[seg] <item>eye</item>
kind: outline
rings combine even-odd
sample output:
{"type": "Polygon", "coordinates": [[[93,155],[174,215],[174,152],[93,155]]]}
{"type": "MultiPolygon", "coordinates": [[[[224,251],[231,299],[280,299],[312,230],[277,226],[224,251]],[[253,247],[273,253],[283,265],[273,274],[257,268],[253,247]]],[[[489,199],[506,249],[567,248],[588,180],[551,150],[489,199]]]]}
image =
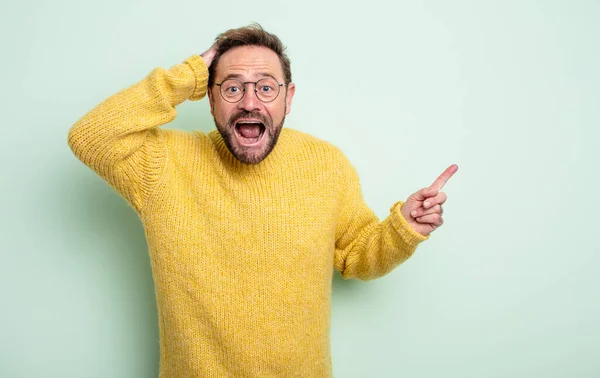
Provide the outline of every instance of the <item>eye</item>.
{"type": "Polygon", "coordinates": [[[226,86],[225,90],[227,93],[234,94],[238,93],[241,89],[239,86],[235,85],[232,85],[227,87],[226,86]]]}
{"type": "Polygon", "coordinates": [[[223,95],[230,97],[237,96],[242,93],[243,93],[244,90],[243,85],[240,81],[236,80],[234,80],[228,79],[230,80],[225,80],[221,85],[221,91],[223,95]]]}
{"type": "Polygon", "coordinates": [[[260,80],[257,84],[257,92],[258,92],[263,95],[268,96],[275,95],[277,92],[277,83],[274,79],[270,78],[265,78],[260,80]]]}

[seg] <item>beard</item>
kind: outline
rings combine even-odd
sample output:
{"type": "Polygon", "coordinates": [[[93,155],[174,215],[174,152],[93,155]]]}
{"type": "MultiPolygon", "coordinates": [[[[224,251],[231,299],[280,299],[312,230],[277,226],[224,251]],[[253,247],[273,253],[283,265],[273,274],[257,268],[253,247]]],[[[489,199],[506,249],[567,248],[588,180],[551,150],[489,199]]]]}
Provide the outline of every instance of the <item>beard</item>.
{"type": "Polygon", "coordinates": [[[225,144],[234,157],[241,162],[247,164],[257,164],[263,161],[273,150],[277,142],[285,120],[285,114],[279,124],[274,124],[272,118],[257,112],[247,111],[242,109],[230,117],[225,124],[220,124],[214,116],[213,117],[217,129],[221,135],[225,144]],[[258,119],[261,123],[260,143],[257,147],[251,146],[245,146],[240,143],[239,132],[236,128],[236,122],[241,119],[258,119]]]}

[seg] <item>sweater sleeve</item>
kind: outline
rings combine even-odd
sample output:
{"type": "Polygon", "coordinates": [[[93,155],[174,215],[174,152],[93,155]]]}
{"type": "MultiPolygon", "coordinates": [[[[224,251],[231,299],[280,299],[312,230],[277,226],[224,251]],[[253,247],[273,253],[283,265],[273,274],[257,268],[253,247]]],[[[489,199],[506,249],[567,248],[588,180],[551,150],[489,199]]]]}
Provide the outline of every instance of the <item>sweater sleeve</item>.
{"type": "Polygon", "coordinates": [[[169,69],[156,68],[146,78],[134,85],[111,96],[88,113],[71,128],[68,137],[68,144],[76,156],[85,164],[101,176],[127,200],[138,213],[142,211],[144,199],[149,196],[160,177],[167,160],[167,152],[163,140],[163,134],[158,127],[172,121],[176,116],[175,106],[187,100],[199,100],[206,94],[208,73],[204,60],[196,55],[169,69]]]}
{"type": "Polygon", "coordinates": [[[420,242],[429,239],[413,230],[401,213],[402,201],[395,203],[390,210],[390,215],[381,222],[373,211],[364,203],[357,173],[350,163],[346,162],[345,166],[342,170],[343,181],[346,188],[346,193],[342,202],[336,229],[336,247],[334,263],[336,269],[340,271],[344,279],[355,278],[363,280],[371,280],[382,276],[388,273],[411,256],[420,242]]]}

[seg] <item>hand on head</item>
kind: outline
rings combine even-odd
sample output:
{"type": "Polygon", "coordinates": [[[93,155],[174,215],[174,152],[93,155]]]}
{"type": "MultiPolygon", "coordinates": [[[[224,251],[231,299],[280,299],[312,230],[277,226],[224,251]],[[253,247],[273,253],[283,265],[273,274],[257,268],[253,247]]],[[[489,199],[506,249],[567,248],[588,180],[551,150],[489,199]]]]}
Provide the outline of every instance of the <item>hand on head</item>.
{"type": "Polygon", "coordinates": [[[210,48],[200,55],[205,61],[207,67],[209,67],[211,64],[216,54],[218,46],[219,45],[215,42],[210,48]]]}

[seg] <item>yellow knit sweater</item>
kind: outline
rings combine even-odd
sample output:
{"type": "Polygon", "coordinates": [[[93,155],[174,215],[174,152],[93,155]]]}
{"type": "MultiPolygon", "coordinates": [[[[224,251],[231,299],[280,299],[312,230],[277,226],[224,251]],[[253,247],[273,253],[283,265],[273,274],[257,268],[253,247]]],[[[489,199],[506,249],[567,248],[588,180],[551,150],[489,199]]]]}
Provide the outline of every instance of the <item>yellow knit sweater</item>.
{"type": "Polygon", "coordinates": [[[164,130],[157,128],[176,118],[175,106],[187,100],[199,100],[205,96],[208,76],[206,65],[201,57],[194,56],[168,70],[157,68],[142,81],[108,98],[75,124],[69,134],[69,145],[77,157],[101,176],[131,204],[142,220],[148,242],[159,313],[160,345],[160,377],[329,377],[332,373],[329,334],[332,274],[335,267],[346,278],[372,279],[385,274],[409,257],[425,237],[413,231],[400,213],[401,201],[393,206],[389,216],[381,223],[363,201],[356,172],[339,150],[327,143],[300,132],[284,128],[272,153],[258,165],[244,165],[232,156],[216,130],[207,134],[164,130]]]}

